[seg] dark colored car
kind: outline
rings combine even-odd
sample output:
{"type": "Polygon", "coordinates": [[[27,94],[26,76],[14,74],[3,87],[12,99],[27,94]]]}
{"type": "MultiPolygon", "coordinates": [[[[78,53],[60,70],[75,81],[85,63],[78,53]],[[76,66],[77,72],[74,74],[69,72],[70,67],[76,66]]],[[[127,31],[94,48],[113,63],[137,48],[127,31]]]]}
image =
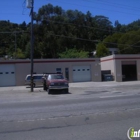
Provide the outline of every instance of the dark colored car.
{"type": "Polygon", "coordinates": [[[69,85],[68,81],[64,78],[62,74],[47,74],[49,75],[44,75],[44,79],[43,86],[44,90],[48,90],[48,94],[50,94],[53,92],[51,91],[56,91],[60,90],[65,92],[66,93],[70,92],[69,91],[69,85]]]}
{"type": "Polygon", "coordinates": [[[109,74],[104,74],[103,77],[103,81],[114,81],[113,75],[109,74]]]}

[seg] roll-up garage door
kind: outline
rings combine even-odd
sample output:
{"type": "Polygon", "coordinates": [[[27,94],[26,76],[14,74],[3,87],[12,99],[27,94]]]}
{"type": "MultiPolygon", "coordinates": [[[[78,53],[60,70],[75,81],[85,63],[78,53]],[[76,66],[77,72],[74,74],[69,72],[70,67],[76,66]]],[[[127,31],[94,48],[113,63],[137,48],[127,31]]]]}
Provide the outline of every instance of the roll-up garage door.
{"type": "Polygon", "coordinates": [[[91,81],[91,70],[90,66],[73,66],[73,82],[82,82],[91,81]]]}
{"type": "Polygon", "coordinates": [[[122,61],[122,81],[133,81],[137,80],[137,68],[136,61],[122,61]]]}
{"type": "Polygon", "coordinates": [[[16,84],[15,75],[15,65],[11,64],[4,64],[0,65],[0,84],[1,88],[3,86],[14,86],[16,84]]]}

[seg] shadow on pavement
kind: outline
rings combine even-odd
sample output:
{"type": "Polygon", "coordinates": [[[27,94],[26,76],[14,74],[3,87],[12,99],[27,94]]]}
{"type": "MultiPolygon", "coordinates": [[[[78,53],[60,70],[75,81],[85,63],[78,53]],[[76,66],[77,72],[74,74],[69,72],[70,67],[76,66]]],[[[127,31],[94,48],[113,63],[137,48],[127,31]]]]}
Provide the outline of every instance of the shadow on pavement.
{"type": "MultiPolygon", "coordinates": [[[[60,95],[73,94],[69,92],[67,94],[65,91],[61,90],[55,90],[51,91],[50,95],[60,95]]],[[[48,94],[48,91],[47,92],[48,94]]]]}
{"type": "MultiPolygon", "coordinates": [[[[43,88],[43,86],[41,85],[40,86],[36,86],[33,88],[43,88]]],[[[32,88],[30,86],[26,86],[26,88],[32,88]]]]}

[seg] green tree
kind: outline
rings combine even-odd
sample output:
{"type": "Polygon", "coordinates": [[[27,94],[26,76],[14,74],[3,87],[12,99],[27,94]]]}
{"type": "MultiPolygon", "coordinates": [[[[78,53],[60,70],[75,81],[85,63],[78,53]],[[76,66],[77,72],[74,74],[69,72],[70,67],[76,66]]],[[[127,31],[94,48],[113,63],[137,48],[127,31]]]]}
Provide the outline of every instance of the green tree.
{"type": "Polygon", "coordinates": [[[25,57],[24,51],[23,53],[22,50],[19,48],[17,48],[16,52],[13,53],[14,58],[19,59],[17,58],[22,59],[26,58],[25,57]]]}
{"type": "Polygon", "coordinates": [[[109,55],[109,50],[105,47],[103,43],[99,43],[97,46],[96,52],[96,56],[99,57],[104,57],[108,55],[109,55]]]}
{"type": "Polygon", "coordinates": [[[113,33],[112,32],[113,28],[112,23],[109,19],[110,18],[100,15],[96,16],[94,18],[95,24],[96,22],[97,32],[98,38],[99,40],[103,40],[105,38],[109,35],[113,33]]]}
{"type": "Polygon", "coordinates": [[[115,33],[112,35],[110,35],[106,37],[103,41],[104,45],[108,48],[118,48],[119,39],[120,39],[123,34],[121,33],[115,33]]]}
{"type": "Polygon", "coordinates": [[[116,20],[114,26],[115,24],[115,31],[119,31],[118,32],[120,31],[122,26],[119,22],[120,21],[116,20]]]}
{"type": "Polygon", "coordinates": [[[140,30],[136,31],[131,31],[126,33],[121,36],[121,38],[119,38],[119,42],[117,43],[119,43],[118,47],[120,51],[121,54],[139,54],[140,52],[140,38],[139,33],[140,35],[140,30]]]}
{"type": "Polygon", "coordinates": [[[59,54],[60,58],[88,58],[88,52],[82,51],[83,50],[79,51],[74,48],[75,49],[70,49],[65,51],[65,52],[59,54]]]}
{"type": "MultiPolygon", "coordinates": [[[[93,40],[101,40],[103,45],[108,48],[109,47],[116,47],[120,49],[120,53],[124,54],[131,53],[140,53],[140,49],[133,46],[139,46],[139,40],[140,40],[139,36],[140,32],[139,30],[140,24],[140,20],[135,21],[127,25],[122,25],[116,20],[114,28],[111,22],[108,17],[101,15],[92,16],[89,10],[86,14],[80,11],[76,10],[64,10],[58,6],[54,6],[50,3],[39,8],[38,12],[34,13],[34,19],[37,22],[33,24],[34,28],[34,58],[58,58],[61,53],[65,52],[67,47],[67,51],[75,49],[79,52],[80,49],[84,52],[91,52],[96,50],[96,46],[93,40]]],[[[9,21],[0,21],[0,32],[2,32],[0,35],[0,56],[4,56],[6,55],[13,56],[15,49],[15,39],[14,32],[18,31],[27,32],[25,33],[17,33],[16,38],[16,48],[19,48],[19,58],[23,58],[20,54],[25,54],[25,58],[30,58],[30,27],[31,23],[26,24],[24,20],[21,24],[13,23],[9,21]],[[4,32],[10,32],[8,33],[2,33],[4,32]]],[[[77,56],[72,56],[75,57],[77,56]]]]}

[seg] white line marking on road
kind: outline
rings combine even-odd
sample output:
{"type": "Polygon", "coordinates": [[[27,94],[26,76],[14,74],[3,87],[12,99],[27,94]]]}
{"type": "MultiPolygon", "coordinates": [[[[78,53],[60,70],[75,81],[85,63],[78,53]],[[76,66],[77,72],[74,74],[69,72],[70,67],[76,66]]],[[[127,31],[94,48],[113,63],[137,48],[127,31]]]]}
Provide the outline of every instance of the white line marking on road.
{"type": "Polygon", "coordinates": [[[134,95],[110,95],[108,96],[101,96],[98,98],[108,98],[119,97],[132,96],[134,95]]]}
{"type": "Polygon", "coordinates": [[[34,122],[36,120],[19,120],[21,121],[16,121],[20,123],[25,122],[34,122]]]}
{"type": "Polygon", "coordinates": [[[28,122],[41,121],[45,121],[47,119],[36,119],[32,120],[22,120],[16,121],[19,123],[28,122]]]}
{"type": "Polygon", "coordinates": [[[45,121],[47,119],[37,119],[37,121],[45,121]]]}

